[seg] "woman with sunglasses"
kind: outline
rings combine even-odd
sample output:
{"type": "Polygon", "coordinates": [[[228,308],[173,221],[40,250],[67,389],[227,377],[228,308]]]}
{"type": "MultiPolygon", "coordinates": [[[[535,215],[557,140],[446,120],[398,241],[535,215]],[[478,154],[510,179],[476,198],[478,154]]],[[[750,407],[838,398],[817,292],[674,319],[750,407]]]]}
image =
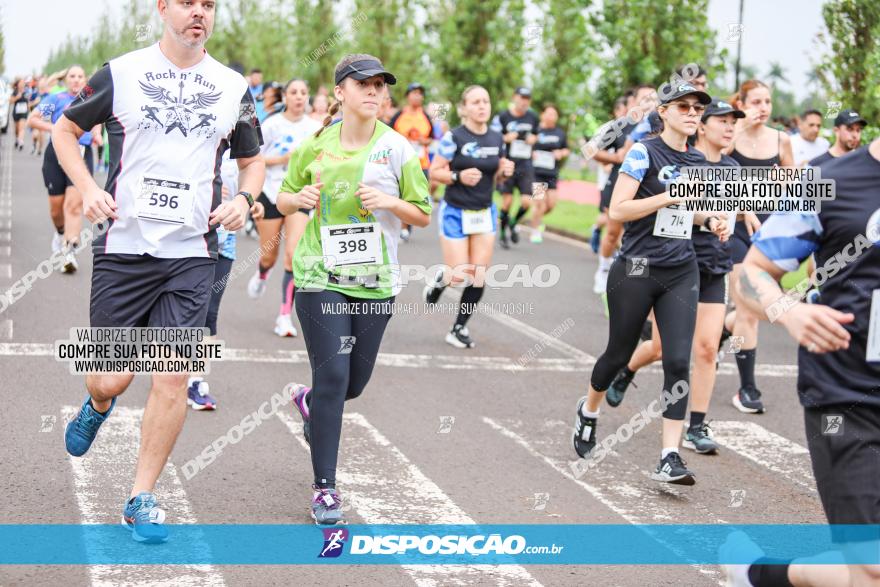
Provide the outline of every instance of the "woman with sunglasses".
{"type": "Polygon", "coordinates": [[[314,478],[311,514],[317,524],[344,523],[335,477],[345,401],[359,397],[370,379],[395,296],[401,291],[397,251],[402,223],[423,227],[430,223],[431,203],[426,180],[417,155],[407,139],[378,120],[381,101],[387,92],[386,85],[397,82],[376,57],[364,53],[345,56],[335,67],[335,102],[319,131],[295,151],[277,198],[277,207],[284,215],[301,215],[301,210],[315,210],[295,250],[293,267],[297,289],[295,304],[312,369],[312,387],[298,386],[293,400],[304,421],[304,434],[310,444],[314,478]],[[338,109],[343,114],[340,123],[330,124],[338,109]]]}
{"type": "Polygon", "coordinates": [[[681,84],[667,92],[657,110],[665,126],[660,135],[635,144],[626,155],[613,194],[608,216],[625,224],[620,254],[611,267],[607,286],[610,334],[607,348],[594,366],[587,396],[578,402],[573,444],[579,456],[586,458],[596,446],[598,411],[605,393],[618,371],[626,365],[639,342],[643,324],[653,309],[663,345],[664,389],[661,457],[652,479],[682,485],[694,485],[695,478],[678,453],[687,403],[691,347],[694,332],[698,300],[699,271],[691,239],[692,224],[699,223],[726,240],[727,221],[710,215],[690,212],[670,206],[678,200],[669,196],[668,185],[679,176],[681,168],[706,165],[705,157],[687,144],[687,138],[695,133],[710,96],[688,84],[681,84]]]}

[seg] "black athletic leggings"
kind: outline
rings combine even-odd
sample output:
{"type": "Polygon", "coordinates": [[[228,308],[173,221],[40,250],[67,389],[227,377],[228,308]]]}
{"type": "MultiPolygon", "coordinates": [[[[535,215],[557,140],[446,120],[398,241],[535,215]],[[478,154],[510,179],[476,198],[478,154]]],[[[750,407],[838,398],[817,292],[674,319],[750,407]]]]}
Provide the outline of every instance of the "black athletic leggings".
{"type": "MultiPolygon", "coordinates": [[[[648,276],[627,276],[626,259],[619,257],[612,265],[608,276],[607,293],[610,333],[607,348],[594,367],[591,378],[591,386],[598,391],[606,391],[618,371],[628,363],[640,340],[641,330],[652,308],[660,334],[663,351],[664,390],[671,393],[676,382],[684,380],[689,386],[689,368],[699,291],[699,270],[695,259],[675,267],[662,267],[648,266],[648,276]]],[[[684,420],[688,402],[686,396],[668,404],[663,414],[664,419],[684,420]]]]}
{"type": "Polygon", "coordinates": [[[233,264],[233,260],[218,254],[217,262],[215,266],[214,278],[211,287],[212,287],[206,320],[206,326],[213,337],[217,334],[217,321],[221,300],[226,288],[227,281],[233,264]]]}
{"type": "Polygon", "coordinates": [[[358,397],[363,391],[371,376],[385,328],[391,316],[391,308],[394,298],[371,300],[350,297],[336,291],[325,290],[316,292],[297,291],[294,302],[312,368],[312,390],[309,401],[310,423],[310,444],[315,483],[321,486],[334,485],[344,406],[344,402],[358,397]]]}

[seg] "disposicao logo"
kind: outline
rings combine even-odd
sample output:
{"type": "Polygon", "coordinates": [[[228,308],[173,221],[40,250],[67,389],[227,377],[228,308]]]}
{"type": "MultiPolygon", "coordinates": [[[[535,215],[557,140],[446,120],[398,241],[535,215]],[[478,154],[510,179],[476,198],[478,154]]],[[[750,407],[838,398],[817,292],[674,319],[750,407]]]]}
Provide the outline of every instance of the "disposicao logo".
{"type": "Polygon", "coordinates": [[[318,556],[320,558],[333,558],[338,557],[342,554],[345,542],[348,540],[349,534],[348,529],[329,528],[331,529],[323,529],[324,537],[323,547],[318,556]]]}

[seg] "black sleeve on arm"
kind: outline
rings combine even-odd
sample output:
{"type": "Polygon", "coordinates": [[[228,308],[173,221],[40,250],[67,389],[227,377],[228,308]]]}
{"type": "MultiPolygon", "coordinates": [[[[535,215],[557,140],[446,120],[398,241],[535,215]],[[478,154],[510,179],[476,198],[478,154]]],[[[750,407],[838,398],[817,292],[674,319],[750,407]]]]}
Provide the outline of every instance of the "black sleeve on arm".
{"type": "Polygon", "coordinates": [[[88,132],[97,124],[102,124],[108,121],[113,115],[113,107],[114,91],[112,75],[109,64],[105,64],[102,68],[95,73],[83,88],[69,107],[65,110],[64,115],[81,129],[88,132]]]}
{"type": "Polygon", "coordinates": [[[256,113],[255,104],[249,90],[246,89],[241,99],[238,120],[232,132],[230,142],[230,159],[253,157],[259,154],[263,140],[259,122],[256,113]]]}

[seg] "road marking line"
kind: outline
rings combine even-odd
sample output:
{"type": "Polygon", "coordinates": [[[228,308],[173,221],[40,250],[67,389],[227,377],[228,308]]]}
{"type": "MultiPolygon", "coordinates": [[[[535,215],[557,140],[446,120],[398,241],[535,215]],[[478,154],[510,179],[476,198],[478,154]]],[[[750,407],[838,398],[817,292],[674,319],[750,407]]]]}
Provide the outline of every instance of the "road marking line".
{"type": "MultiPolygon", "coordinates": [[[[337,476],[341,486],[350,497],[352,507],[366,524],[473,524],[477,523],[460,508],[432,481],[361,414],[351,413],[343,416],[345,442],[340,453],[340,464],[337,476]],[[389,487],[394,489],[393,499],[389,499],[389,487]]],[[[473,581],[497,585],[541,585],[520,565],[401,565],[418,586],[423,587],[451,584],[469,584],[473,581]]],[[[302,435],[302,424],[287,412],[277,411],[276,414],[305,450],[310,450],[302,435]]]]}
{"type": "MultiPolygon", "coordinates": [[[[589,483],[576,476],[569,463],[578,461],[574,455],[569,461],[564,462],[547,455],[559,451],[556,445],[550,446],[551,440],[545,443],[538,441],[539,450],[522,435],[498,421],[487,417],[482,417],[483,422],[505,437],[513,441],[532,456],[541,461],[586,491],[595,499],[632,525],[675,523],[678,519],[674,514],[674,510],[663,504],[654,491],[647,490],[648,484],[640,482],[632,483],[620,478],[620,464],[641,473],[629,463],[615,458],[613,453],[606,459],[614,459],[614,466],[596,467],[589,471],[589,483]]],[[[559,421],[552,421],[543,423],[544,428],[553,432],[541,435],[543,439],[557,439],[566,423],[559,421]]],[[[719,577],[718,568],[708,565],[689,565],[702,574],[715,580],[719,577]]],[[[685,491],[680,492],[670,486],[667,491],[678,497],[683,496],[685,491]]],[[[522,422],[513,422],[512,427],[526,427],[522,422]]],[[[716,518],[709,523],[724,524],[724,520],[716,518]]],[[[570,435],[571,429],[564,430],[570,435]]]]}
{"type": "Polygon", "coordinates": [[[722,445],[761,466],[766,468],[807,489],[813,494],[817,493],[810,462],[808,449],[768,430],[756,423],[743,421],[716,421],[711,422],[713,438],[722,445]]]}
{"type": "MultiPolygon", "coordinates": [[[[376,366],[404,368],[435,368],[449,370],[479,370],[529,372],[561,372],[588,373],[595,362],[560,358],[535,358],[522,366],[516,363],[518,359],[496,356],[441,355],[383,353],[378,354],[376,366]]],[[[294,351],[226,348],[221,362],[243,362],[308,364],[307,351],[294,351]]],[[[34,343],[0,343],[0,356],[27,356],[38,357],[55,355],[54,344],[34,343]]],[[[756,366],[756,374],[766,377],[796,377],[798,370],[797,365],[780,365],[764,364],[756,366]]],[[[736,366],[722,366],[718,375],[737,375],[736,366]]],[[[642,370],[652,373],[662,373],[660,366],[647,368],[642,370]]]]}
{"type": "MultiPolygon", "coordinates": [[[[74,491],[84,524],[119,524],[124,500],[129,495],[136,465],[141,422],[144,410],[117,406],[111,416],[102,426],[94,445],[85,457],[69,457],[74,475],[74,491]]],[[[225,583],[221,574],[211,565],[89,565],[93,587],[109,587],[122,584],[133,585],[202,586],[223,587],[225,583]]],[[[175,466],[169,460],[159,480],[155,492],[168,516],[168,524],[196,524],[197,522],[175,466]]],[[[65,422],[74,417],[79,410],[79,406],[63,406],[62,417],[65,422]]],[[[100,554],[101,544],[86,544],[87,553],[92,556],[100,554]]],[[[129,530],[119,527],[119,540],[131,540],[129,530]]]]}

